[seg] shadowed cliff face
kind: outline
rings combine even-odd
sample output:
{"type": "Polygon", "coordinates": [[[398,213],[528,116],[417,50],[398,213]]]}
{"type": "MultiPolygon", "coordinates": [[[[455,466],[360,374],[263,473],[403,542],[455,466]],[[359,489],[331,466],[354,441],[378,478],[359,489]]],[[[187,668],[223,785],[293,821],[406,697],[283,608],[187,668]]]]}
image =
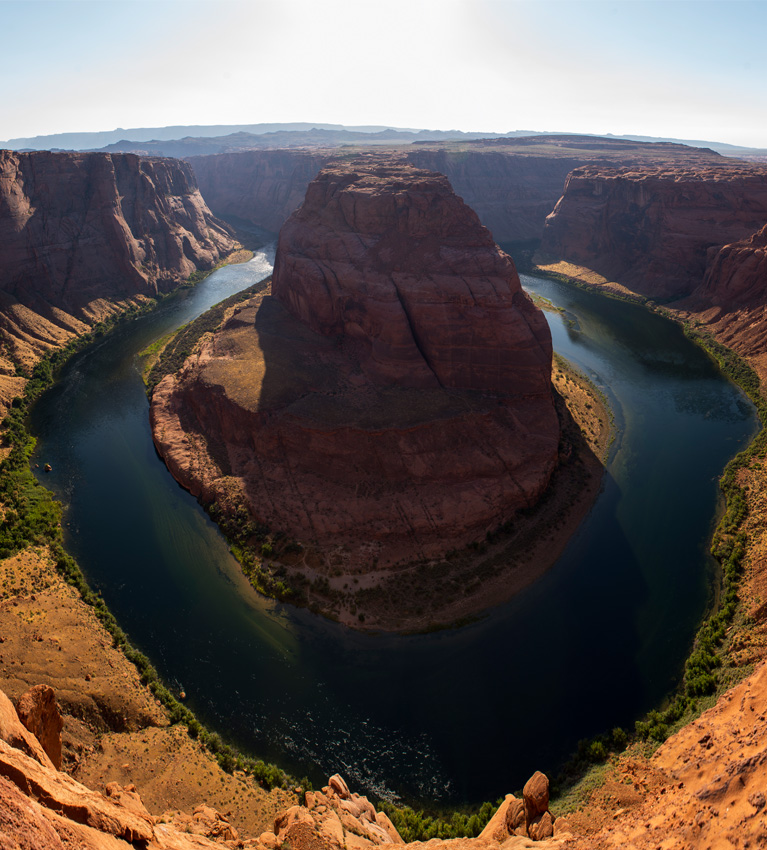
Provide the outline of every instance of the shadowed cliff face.
{"type": "Polygon", "coordinates": [[[235,216],[248,220],[269,231],[277,233],[290,215],[301,205],[308,185],[322,167],[329,163],[335,155],[330,151],[312,153],[290,150],[269,150],[193,157],[189,159],[206,202],[218,214],[235,216]]]}
{"type": "Polygon", "coordinates": [[[627,169],[579,168],[568,177],[564,193],[546,222],[541,249],[541,255],[587,267],[646,296],[671,300],[689,295],[703,281],[710,249],[748,237],[767,221],[767,169],[723,160],[714,165],[627,169]]]}
{"type": "Polygon", "coordinates": [[[17,298],[39,297],[56,306],[75,311],[95,298],[116,298],[167,291],[198,268],[210,268],[235,243],[227,227],[213,218],[202,200],[190,167],[186,163],[159,159],[142,159],[134,155],[37,152],[27,155],[3,150],[0,154],[0,261],[3,271],[1,289],[17,298]]]}
{"type": "Polygon", "coordinates": [[[732,309],[742,306],[753,307],[762,305],[767,295],[767,223],[763,228],[749,237],[710,252],[706,272],[703,282],[695,294],[702,301],[732,309]]]}
{"type": "Polygon", "coordinates": [[[701,285],[694,290],[691,296],[675,305],[684,316],[704,325],[723,343],[748,359],[762,380],[767,379],[767,322],[765,312],[765,303],[767,299],[767,224],[757,232],[742,240],[709,250],[706,271],[701,285]]]}
{"type": "Polygon", "coordinates": [[[310,186],[303,207],[286,224],[279,241],[272,294],[240,307],[186,365],[178,377],[169,376],[157,387],[151,408],[157,446],[177,479],[203,499],[225,501],[227,487],[237,479],[256,519],[333,554],[358,571],[434,556],[477,539],[541,497],[557,461],[559,427],[550,385],[551,343],[545,319],[521,289],[514,266],[442,176],[390,161],[373,158],[324,170],[310,186]]]}
{"type": "Polygon", "coordinates": [[[189,165],[174,160],[144,159],[128,154],[0,152],[0,409],[23,389],[24,379],[15,375],[17,363],[29,369],[46,351],[66,344],[71,338],[86,332],[96,322],[145,297],[170,290],[198,269],[210,269],[237,244],[226,225],[212,217],[200,194],[189,165]]]}
{"type": "MultiPolygon", "coordinates": [[[[561,195],[567,175],[575,168],[590,163],[604,167],[679,162],[700,163],[722,161],[721,157],[711,151],[677,144],[643,143],[575,136],[548,136],[513,139],[491,139],[467,143],[435,143],[400,146],[394,154],[415,167],[439,172],[447,176],[456,193],[473,209],[500,243],[540,240],[545,220],[561,195]]],[[[273,232],[277,231],[302,202],[307,186],[321,168],[334,162],[348,162],[350,154],[331,149],[299,150],[282,149],[190,157],[203,195],[211,208],[218,214],[239,216],[273,232]]]]}

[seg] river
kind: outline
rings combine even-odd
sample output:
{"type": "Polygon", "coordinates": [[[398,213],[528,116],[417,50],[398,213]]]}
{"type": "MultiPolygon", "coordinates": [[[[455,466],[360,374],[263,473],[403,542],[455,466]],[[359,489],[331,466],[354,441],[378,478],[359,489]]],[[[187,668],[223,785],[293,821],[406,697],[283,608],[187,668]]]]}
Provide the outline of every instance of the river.
{"type": "Polygon", "coordinates": [[[70,360],[56,385],[35,405],[30,422],[39,443],[34,461],[54,466],[42,479],[66,504],[66,544],[133,642],[150,658],[171,688],[186,690],[189,707],[231,743],[318,783],[337,770],[359,791],[449,802],[478,802],[519,788],[535,769],[552,770],[582,738],[623,725],[658,703],[678,679],[695,630],[706,608],[713,571],[706,544],[718,506],[717,478],[726,463],[753,435],[757,421],[751,404],[672,323],[636,305],[613,300],[562,284],[525,276],[522,283],[567,312],[547,314],[556,348],[604,389],[615,409],[618,434],[600,497],[558,563],[535,584],[473,625],[423,636],[398,637],[357,633],[305,611],[260,598],[246,583],[220,534],[193,498],[174,482],[153,448],[137,354],[152,341],[269,273],[273,254],[266,251],[247,264],[221,268],[195,288],[171,295],[153,312],[121,326],[70,360]]]}

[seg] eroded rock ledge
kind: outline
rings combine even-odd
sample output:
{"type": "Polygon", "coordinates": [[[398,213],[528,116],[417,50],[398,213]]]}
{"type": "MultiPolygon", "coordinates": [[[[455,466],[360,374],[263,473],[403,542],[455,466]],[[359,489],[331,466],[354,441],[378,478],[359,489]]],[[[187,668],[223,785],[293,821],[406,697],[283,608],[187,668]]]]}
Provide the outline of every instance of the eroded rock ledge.
{"type": "Polygon", "coordinates": [[[167,376],[155,390],[152,405],[153,432],[157,446],[177,480],[206,502],[244,499],[255,519],[321,551],[327,563],[363,571],[431,557],[480,538],[540,498],[558,460],[559,426],[551,391],[551,341],[545,319],[522,290],[513,263],[441,175],[375,156],[324,169],[310,186],[304,203],[280,233],[272,294],[261,295],[234,312],[214,337],[205,339],[177,376],[167,376]]]}

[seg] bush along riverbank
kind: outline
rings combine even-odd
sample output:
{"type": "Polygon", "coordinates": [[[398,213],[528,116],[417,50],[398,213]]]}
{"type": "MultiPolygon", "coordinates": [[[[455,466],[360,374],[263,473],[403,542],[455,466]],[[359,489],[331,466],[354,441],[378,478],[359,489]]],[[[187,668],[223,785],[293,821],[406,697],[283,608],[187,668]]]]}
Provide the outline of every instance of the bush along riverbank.
{"type": "MultiPolygon", "coordinates": [[[[163,683],[147,657],[132,645],[101,597],[89,587],[77,563],[65,550],[61,525],[62,507],[50,491],[37,481],[30,468],[30,459],[35,447],[35,440],[27,429],[26,422],[28,411],[41,394],[53,384],[60,369],[73,354],[85,348],[119,322],[130,319],[154,306],[150,304],[96,326],[92,332],[73,340],[65,347],[51,353],[37,364],[28,378],[23,395],[14,399],[0,427],[5,457],[0,464],[0,502],[3,512],[3,522],[0,531],[0,558],[8,558],[30,547],[47,547],[56,563],[57,570],[67,582],[75,588],[112,638],[113,643],[138,670],[141,681],[166,710],[171,723],[185,725],[191,738],[199,741],[216,759],[221,768],[228,773],[240,771],[268,790],[277,787],[290,788],[300,783],[278,767],[242,753],[222,740],[218,733],[209,730],[198,720],[190,709],[181,703],[163,683]]],[[[301,780],[303,788],[310,787],[307,780],[301,780]]]]}
{"type": "Polygon", "coordinates": [[[752,672],[753,665],[740,665],[732,652],[736,631],[753,627],[739,597],[744,565],[749,549],[746,524],[749,514],[748,501],[739,473],[767,457],[767,406],[757,374],[744,359],[695,325],[679,319],[672,311],[648,299],[608,289],[559,273],[536,269],[535,274],[612,298],[638,303],[680,325],[688,338],[704,349],[717,364],[725,377],[738,386],[755,406],[761,427],[749,445],[727,464],[719,482],[725,508],[712,536],[710,551],[717,565],[709,611],[697,631],[677,689],[664,704],[636,721],[632,729],[616,728],[590,739],[580,741],[577,750],[562,768],[552,785],[553,804],[564,813],[582,804],[590,791],[599,784],[603,766],[626,750],[647,756],[672,734],[695,719],[714,704],[720,696],[752,672]]]}

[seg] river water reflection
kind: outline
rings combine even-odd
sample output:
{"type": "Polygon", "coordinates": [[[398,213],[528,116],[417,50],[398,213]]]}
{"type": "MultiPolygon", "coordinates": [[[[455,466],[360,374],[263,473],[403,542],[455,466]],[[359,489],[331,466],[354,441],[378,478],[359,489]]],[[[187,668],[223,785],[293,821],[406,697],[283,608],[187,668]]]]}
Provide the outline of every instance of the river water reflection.
{"type": "Polygon", "coordinates": [[[191,709],[229,740],[300,775],[308,773],[316,783],[338,770],[359,790],[456,801],[492,799],[521,785],[534,769],[553,769],[581,738],[623,724],[655,704],[675,682],[706,602],[711,569],[705,546],[717,505],[716,479],[728,459],[747,443],[757,424],[752,407],[677,327],[637,306],[600,297],[565,285],[524,276],[523,283],[568,312],[548,314],[556,349],[603,387],[614,405],[620,431],[598,502],[558,563],[537,583],[472,626],[423,636],[401,637],[358,634],[301,610],[263,600],[248,587],[220,535],[193,498],[175,484],[154,451],[136,355],[148,343],[270,272],[271,253],[244,265],[221,268],[194,290],[171,296],[155,312],[121,328],[71,360],[60,381],[35,407],[31,424],[39,442],[36,460],[54,465],[44,480],[67,504],[67,544],[135,644],[149,656],[170,686],[185,689],[191,709]]]}

